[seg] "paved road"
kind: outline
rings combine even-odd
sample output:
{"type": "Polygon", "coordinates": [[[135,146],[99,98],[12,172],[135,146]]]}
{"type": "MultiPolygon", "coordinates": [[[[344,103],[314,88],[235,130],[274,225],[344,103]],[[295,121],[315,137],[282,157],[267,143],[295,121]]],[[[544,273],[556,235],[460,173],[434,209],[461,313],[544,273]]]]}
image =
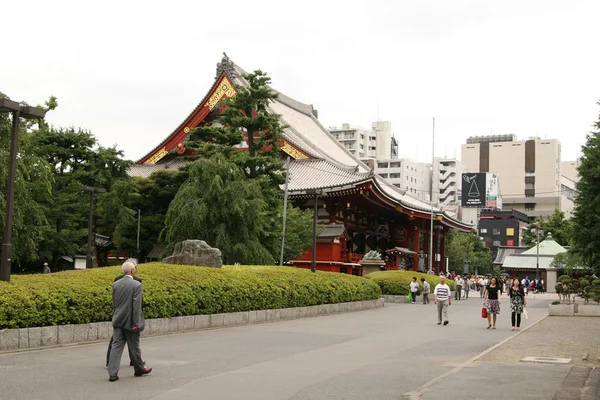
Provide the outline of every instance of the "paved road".
{"type": "MultiPolygon", "coordinates": [[[[142,339],[143,358],[155,369],[150,375],[136,378],[125,354],[118,382],[109,382],[104,360],[107,343],[74,346],[0,355],[0,399],[80,400],[137,398],[159,400],[192,399],[256,400],[285,399],[301,400],[356,399],[384,400],[410,398],[407,393],[413,393],[413,398],[465,398],[466,392],[459,391],[465,381],[478,391],[482,384],[487,385],[485,368],[474,368],[468,361],[480,353],[513,335],[510,329],[508,303],[505,298],[497,330],[486,330],[486,324],[480,317],[481,302],[478,297],[454,303],[450,308],[450,324],[444,327],[436,325],[435,305],[390,304],[381,309],[296,320],[203,331],[142,339]],[[458,390],[450,393],[445,387],[458,390]]],[[[549,299],[529,299],[529,325],[546,316],[549,299]]],[[[558,386],[568,371],[558,368],[551,378],[558,386]]],[[[507,379],[520,379],[512,370],[507,379]]]]}

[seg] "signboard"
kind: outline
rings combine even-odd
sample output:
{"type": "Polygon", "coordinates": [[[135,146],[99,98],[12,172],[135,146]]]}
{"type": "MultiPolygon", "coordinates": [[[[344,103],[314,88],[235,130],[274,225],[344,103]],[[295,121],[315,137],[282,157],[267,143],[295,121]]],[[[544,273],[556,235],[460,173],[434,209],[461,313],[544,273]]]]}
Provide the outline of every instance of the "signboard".
{"type": "Polygon", "coordinates": [[[498,175],[494,173],[462,173],[462,184],[461,203],[462,207],[481,208],[501,208],[502,206],[501,198],[499,194],[499,184],[498,175]]]}
{"type": "Polygon", "coordinates": [[[486,188],[486,173],[462,173],[462,199],[461,203],[463,207],[477,207],[481,208],[485,206],[486,188]]]}

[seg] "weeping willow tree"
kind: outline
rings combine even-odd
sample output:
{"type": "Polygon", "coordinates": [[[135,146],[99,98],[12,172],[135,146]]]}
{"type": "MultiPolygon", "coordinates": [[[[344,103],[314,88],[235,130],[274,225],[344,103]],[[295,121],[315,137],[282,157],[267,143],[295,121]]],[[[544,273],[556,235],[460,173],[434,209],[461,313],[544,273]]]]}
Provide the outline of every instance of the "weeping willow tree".
{"type": "Polygon", "coordinates": [[[165,225],[162,235],[165,242],[170,244],[189,239],[200,239],[221,250],[224,264],[232,264],[238,262],[244,264],[273,264],[274,260],[270,252],[259,239],[264,227],[264,215],[267,211],[267,203],[263,196],[259,179],[245,179],[244,172],[234,163],[219,154],[209,159],[199,159],[189,166],[189,178],[182,186],[171,203],[166,216],[165,225]]]}

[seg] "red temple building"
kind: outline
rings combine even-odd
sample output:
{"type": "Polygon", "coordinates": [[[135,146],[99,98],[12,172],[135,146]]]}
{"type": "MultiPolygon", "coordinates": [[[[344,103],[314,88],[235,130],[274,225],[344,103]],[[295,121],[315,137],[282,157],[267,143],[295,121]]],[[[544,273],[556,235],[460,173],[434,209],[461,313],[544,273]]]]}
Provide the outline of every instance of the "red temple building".
{"type": "MultiPolygon", "coordinates": [[[[304,104],[278,92],[280,96],[270,106],[270,111],[280,115],[282,124],[286,126],[280,146],[282,157],[290,157],[289,199],[295,206],[314,209],[316,201],[318,223],[323,226],[317,238],[316,255],[317,270],[362,274],[359,262],[368,251],[376,250],[383,254],[388,269],[407,269],[418,270],[420,254],[429,254],[430,219],[434,219],[433,239],[434,271],[439,272],[445,270],[445,234],[451,229],[470,232],[472,226],[456,220],[441,210],[410,196],[373,173],[371,169],[340,145],[319,121],[317,112],[312,105],[304,104]]],[[[192,154],[186,147],[186,140],[192,128],[212,122],[218,114],[221,100],[236,94],[236,85],[249,86],[243,76],[247,73],[225,56],[217,66],[215,82],[206,95],[178,127],[159,144],[138,161],[130,171],[131,175],[148,176],[156,170],[177,168],[184,163],[179,156],[192,154]]],[[[311,247],[300,258],[287,262],[292,265],[310,268],[312,253],[311,247]]],[[[244,150],[245,142],[238,147],[244,150]]]]}

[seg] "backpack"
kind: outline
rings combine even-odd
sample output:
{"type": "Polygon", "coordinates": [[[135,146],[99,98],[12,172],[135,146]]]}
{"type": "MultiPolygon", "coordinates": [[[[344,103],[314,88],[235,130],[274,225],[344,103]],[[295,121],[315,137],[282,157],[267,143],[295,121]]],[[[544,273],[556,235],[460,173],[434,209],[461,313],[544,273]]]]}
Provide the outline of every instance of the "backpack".
{"type": "Polygon", "coordinates": [[[524,285],[525,287],[529,287],[530,283],[530,281],[529,280],[525,280],[525,284],[524,285]]]}

